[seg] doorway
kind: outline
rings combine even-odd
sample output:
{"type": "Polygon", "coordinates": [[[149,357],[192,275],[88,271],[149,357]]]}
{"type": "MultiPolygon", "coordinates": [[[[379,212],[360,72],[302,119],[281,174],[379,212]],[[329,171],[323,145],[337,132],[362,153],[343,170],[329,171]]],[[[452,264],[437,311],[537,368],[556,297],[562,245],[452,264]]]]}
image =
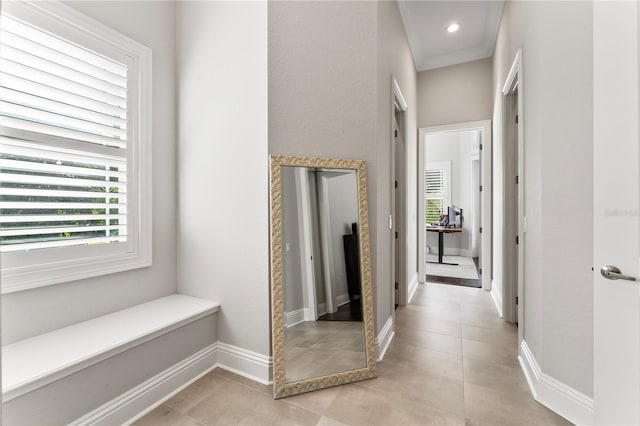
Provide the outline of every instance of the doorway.
{"type": "Polygon", "coordinates": [[[405,150],[404,137],[404,131],[401,127],[403,113],[396,108],[394,115],[394,120],[393,124],[394,130],[395,171],[394,176],[394,185],[395,223],[393,236],[395,249],[394,293],[395,306],[396,310],[401,301],[400,290],[400,285],[403,275],[403,241],[405,237],[404,230],[404,217],[403,213],[404,207],[404,193],[405,183],[402,174],[404,170],[404,156],[405,150]]]}
{"type": "Polygon", "coordinates": [[[391,110],[391,136],[390,140],[391,162],[390,184],[391,190],[389,228],[391,235],[391,309],[393,313],[397,307],[408,303],[410,291],[408,287],[406,249],[407,233],[405,217],[406,189],[406,154],[405,142],[407,138],[407,116],[406,111],[408,106],[396,81],[393,77],[391,91],[392,95],[391,110]]]}
{"type": "MultiPolygon", "coordinates": [[[[502,259],[496,259],[501,262],[503,282],[501,306],[503,317],[507,322],[516,323],[523,318],[523,304],[521,298],[524,282],[524,250],[526,234],[526,222],[524,200],[524,140],[522,110],[522,53],[520,49],[516,54],[515,58],[502,90],[502,128],[503,142],[502,183],[503,187],[502,196],[503,215],[502,219],[503,227],[502,239],[503,253],[502,259]]],[[[519,327],[519,341],[522,340],[523,328],[519,327]]]]}
{"type": "Polygon", "coordinates": [[[491,229],[492,225],[491,172],[491,123],[489,120],[420,129],[418,164],[419,170],[419,200],[418,207],[421,226],[418,233],[419,275],[421,284],[434,280],[442,283],[480,287],[487,291],[491,290],[491,229]],[[429,145],[433,149],[429,155],[429,145]]]}
{"type": "Polygon", "coordinates": [[[284,228],[286,261],[285,275],[293,282],[300,281],[301,285],[299,291],[288,294],[291,305],[299,309],[287,311],[287,326],[291,327],[301,322],[330,321],[362,321],[362,315],[358,245],[358,204],[353,194],[357,193],[357,182],[354,171],[315,169],[300,167],[283,167],[282,174],[283,187],[292,192],[288,197],[289,203],[282,209],[288,220],[284,228]]]}

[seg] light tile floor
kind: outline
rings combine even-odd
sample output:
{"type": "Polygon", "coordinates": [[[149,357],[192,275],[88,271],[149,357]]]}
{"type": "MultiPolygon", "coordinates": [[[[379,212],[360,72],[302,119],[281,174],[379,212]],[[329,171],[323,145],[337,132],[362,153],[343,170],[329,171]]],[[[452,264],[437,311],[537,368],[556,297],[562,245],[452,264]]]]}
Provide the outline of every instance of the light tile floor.
{"type": "Polygon", "coordinates": [[[481,289],[438,284],[427,284],[419,288],[411,304],[396,311],[396,334],[384,359],[378,366],[379,378],[277,400],[272,399],[271,388],[219,369],[214,370],[136,422],[138,426],[192,425],[381,425],[566,425],[570,423],[533,400],[516,357],[517,328],[503,322],[498,316],[489,295],[481,289]]]}

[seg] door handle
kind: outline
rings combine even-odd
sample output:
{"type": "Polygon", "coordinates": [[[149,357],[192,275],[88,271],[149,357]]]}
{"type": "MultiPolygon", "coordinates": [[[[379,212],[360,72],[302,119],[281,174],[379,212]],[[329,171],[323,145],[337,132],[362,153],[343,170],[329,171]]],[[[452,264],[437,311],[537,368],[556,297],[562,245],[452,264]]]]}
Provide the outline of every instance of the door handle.
{"type": "Polygon", "coordinates": [[[602,267],[600,271],[602,276],[606,278],[611,280],[615,280],[619,279],[631,281],[639,281],[636,277],[625,275],[622,273],[620,269],[615,266],[607,265],[602,267]]]}

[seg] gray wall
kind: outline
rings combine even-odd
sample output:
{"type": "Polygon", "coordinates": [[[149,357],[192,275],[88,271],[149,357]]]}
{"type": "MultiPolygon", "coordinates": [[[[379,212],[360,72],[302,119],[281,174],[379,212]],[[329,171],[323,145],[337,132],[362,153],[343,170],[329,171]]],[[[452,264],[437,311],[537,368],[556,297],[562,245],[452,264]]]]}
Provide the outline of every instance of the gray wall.
{"type": "Polygon", "coordinates": [[[153,51],[153,159],[153,266],[146,268],[2,295],[2,343],[7,344],[174,293],[176,289],[176,184],[175,157],[176,150],[175,89],[175,4],[171,2],[89,2],[67,2],[70,6],[95,19],[150,47],[153,51]]]}
{"type": "MultiPolygon", "coordinates": [[[[392,286],[391,269],[391,235],[387,225],[390,211],[391,189],[390,171],[391,161],[390,141],[391,135],[391,76],[396,77],[409,105],[408,120],[407,160],[415,150],[416,130],[416,72],[396,2],[311,2],[269,2],[269,154],[278,154],[363,159],[367,162],[368,192],[373,280],[377,331],[381,329],[392,314],[391,303],[392,286]]],[[[416,201],[415,197],[407,201],[407,214],[409,226],[407,247],[410,273],[417,277],[415,217],[416,201]]],[[[415,166],[407,172],[410,191],[415,191],[415,166]]]]}
{"type": "MultiPolygon", "coordinates": [[[[377,198],[375,181],[377,158],[375,145],[376,137],[376,4],[372,2],[269,2],[269,154],[361,159],[367,161],[369,210],[371,226],[371,243],[373,248],[377,237],[374,222],[377,198]]],[[[372,267],[374,275],[377,262],[372,250],[372,267]]],[[[389,315],[388,309],[384,315],[383,322],[389,315]]]]}
{"type": "Polygon", "coordinates": [[[417,85],[418,95],[418,128],[424,127],[490,119],[492,115],[493,96],[491,91],[492,83],[492,58],[479,60],[441,68],[419,72],[417,85]]]}
{"type": "MultiPolygon", "coordinates": [[[[592,116],[593,95],[592,84],[592,4],[588,2],[506,2],[495,51],[493,83],[494,111],[493,119],[494,153],[501,153],[502,101],[500,91],[518,48],[523,47],[523,80],[521,86],[524,102],[522,122],[524,128],[525,162],[524,191],[528,231],[525,237],[524,337],[544,373],[588,395],[593,395],[593,323],[592,262],[593,233],[592,228],[593,179],[592,116]]],[[[500,170],[494,160],[494,195],[501,190],[500,170]]],[[[500,254],[500,248],[494,239],[495,256],[500,254]]],[[[494,210],[494,219],[501,211],[499,204],[494,210]]],[[[494,271],[494,279],[501,279],[494,271]]]]}
{"type": "Polygon", "coordinates": [[[221,308],[218,314],[218,335],[221,342],[266,355],[270,355],[269,243],[267,123],[267,4],[260,2],[177,2],[177,33],[179,146],[178,165],[179,196],[178,240],[179,292],[220,302],[221,308]]]}
{"type": "Polygon", "coordinates": [[[392,1],[378,1],[377,6],[377,129],[377,150],[378,162],[376,169],[377,212],[371,219],[371,227],[376,229],[377,240],[372,243],[372,253],[376,257],[377,295],[377,326],[378,331],[383,327],[387,318],[394,315],[393,300],[395,279],[392,275],[391,267],[392,263],[391,248],[395,242],[388,227],[388,215],[392,212],[391,205],[392,196],[391,165],[392,93],[391,89],[392,77],[395,77],[408,105],[405,115],[406,122],[400,126],[406,131],[404,164],[405,168],[403,175],[405,184],[404,211],[404,253],[408,264],[401,281],[417,283],[417,195],[417,128],[416,69],[397,3],[392,1]]]}

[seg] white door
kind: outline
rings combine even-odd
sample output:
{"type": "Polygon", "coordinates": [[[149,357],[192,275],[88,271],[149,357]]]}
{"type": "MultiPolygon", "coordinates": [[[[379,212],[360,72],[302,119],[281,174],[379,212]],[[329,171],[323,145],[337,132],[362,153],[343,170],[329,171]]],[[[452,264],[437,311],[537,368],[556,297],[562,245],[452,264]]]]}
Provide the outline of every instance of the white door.
{"type": "Polygon", "coordinates": [[[625,274],[636,276],[640,274],[639,194],[638,75],[638,4],[634,2],[594,2],[594,225],[594,403],[595,425],[640,425],[640,301],[639,284],[631,281],[604,279],[600,273],[602,265],[615,265],[625,274]]]}

